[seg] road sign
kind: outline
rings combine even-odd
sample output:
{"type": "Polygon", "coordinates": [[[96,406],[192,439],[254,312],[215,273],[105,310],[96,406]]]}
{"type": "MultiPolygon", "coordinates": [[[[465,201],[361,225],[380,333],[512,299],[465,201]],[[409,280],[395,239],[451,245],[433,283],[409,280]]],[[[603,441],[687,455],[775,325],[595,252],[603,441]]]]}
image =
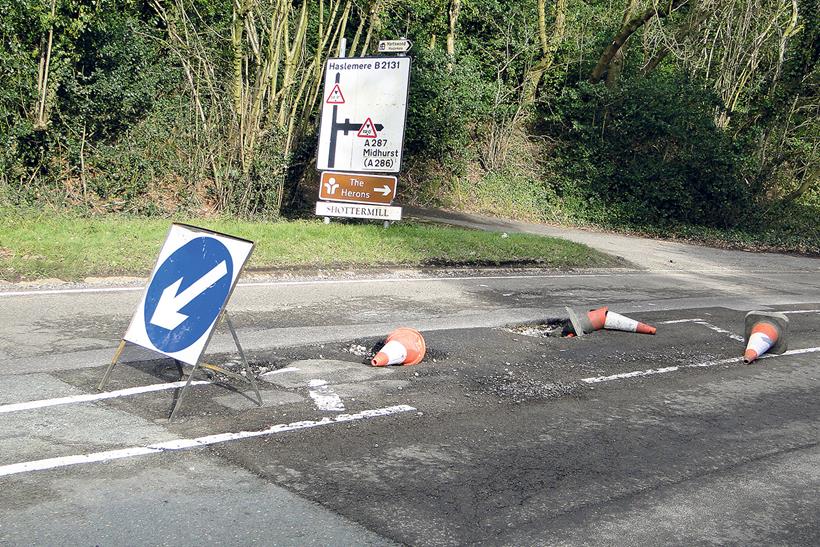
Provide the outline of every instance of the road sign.
{"type": "Polygon", "coordinates": [[[139,307],[133,317],[123,339],[188,364],[195,365],[206,347],[217,319],[226,304],[238,277],[254,246],[253,242],[181,224],[172,224],[139,307]]]}
{"type": "Polygon", "coordinates": [[[323,200],[365,203],[390,204],[396,196],[397,178],[393,176],[332,172],[323,172],[321,176],[319,198],[323,200]]]}
{"type": "Polygon", "coordinates": [[[406,116],[410,63],[410,57],[373,57],[369,58],[343,58],[329,59],[326,66],[321,123],[317,161],[317,169],[321,171],[341,171],[397,173],[401,170],[402,151],[406,116]]]}
{"type": "Polygon", "coordinates": [[[404,53],[410,50],[413,44],[410,40],[404,39],[397,40],[380,40],[378,46],[378,51],[381,53],[404,53]]]}
{"type": "Polygon", "coordinates": [[[362,218],[389,221],[396,221],[401,220],[402,208],[397,206],[372,205],[356,204],[347,204],[319,201],[316,205],[315,213],[317,216],[332,217],[362,218]]]}

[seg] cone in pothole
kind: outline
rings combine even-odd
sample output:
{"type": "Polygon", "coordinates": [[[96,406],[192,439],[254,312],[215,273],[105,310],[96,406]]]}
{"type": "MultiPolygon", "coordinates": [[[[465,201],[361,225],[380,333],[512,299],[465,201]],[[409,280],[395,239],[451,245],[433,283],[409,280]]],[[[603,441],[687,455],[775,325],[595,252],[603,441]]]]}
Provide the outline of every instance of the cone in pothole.
{"type": "Polygon", "coordinates": [[[603,307],[589,311],[585,314],[581,313],[577,313],[569,307],[566,307],[573,328],[577,336],[581,336],[604,328],[608,309],[607,307],[603,307]]]}
{"type": "Polygon", "coordinates": [[[426,351],[426,345],[423,336],[417,331],[410,328],[402,327],[392,332],[387,338],[384,345],[371,361],[371,365],[380,367],[394,364],[409,365],[417,365],[423,358],[426,351]]]}
{"type": "Polygon", "coordinates": [[[615,312],[609,311],[606,315],[604,329],[626,331],[652,335],[656,334],[656,327],[643,323],[622,315],[615,312]]]}
{"type": "Polygon", "coordinates": [[[743,359],[744,363],[749,364],[765,353],[781,354],[785,352],[787,347],[786,338],[788,323],[788,317],[781,313],[752,311],[745,316],[745,338],[746,348],[743,359]]]}

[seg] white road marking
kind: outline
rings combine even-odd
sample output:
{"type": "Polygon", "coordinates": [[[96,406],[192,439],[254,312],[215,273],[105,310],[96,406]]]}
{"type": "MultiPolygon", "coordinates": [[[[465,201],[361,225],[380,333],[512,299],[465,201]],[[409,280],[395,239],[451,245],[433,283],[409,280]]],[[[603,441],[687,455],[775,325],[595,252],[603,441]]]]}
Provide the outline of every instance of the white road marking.
{"type": "Polygon", "coordinates": [[[691,319],[679,319],[677,320],[663,321],[656,324],[677,324],[681,323],[694,322],[703,321],[702,319],[698,318],[695,318],[691,319]]]}
{"type": "MultiPolygon", "coordinates": [[[[157,384],[119,390],[97,393],[86,394],[18,403],[0,405],[0,413],[7,413],[53,406],[96,401],[134,395],[171,389],[181,388],[185,386],[186,381],[180,381],[171,383],[157,384]]],[[[190,385],[198,385],[211,384],[211,381],[192,381],[190,385]]]]}
{"type": "Polygon", "coordinates": [[[277,369],[273,370],[260,375],[260,378],[277,374],[289,372],[298,372],[300,369],[296,367],[283,367],[285,368],[277,369]]]}
{"type": "MultiPolygon", "coordinates": [[[[472,276],[450,277],[406,278],[379,278],[335,279],[296,281],[270,281],[237,283],[237,287],[256,287],[354,284],[389,283],[408,283],[450,281],[523,279],[587,278],[592,277],[615,277],[641,275],[694,274],[754,274],[758,273],[775,275],[788,274],[811,273],[810,271],[800,270],[773,271],[767,270],[737,270],[721,268],[715,269],[685,270],[668,269],[647,271],[643,270],[630,270],[607,273],[573,274],[522,275],[508,276],[472,276]]],[[[0,298],[5,297],[117,292],[133,292],[144,291],[145,287],[141,285],[133,287],[96,287],[53,289],[45,289],[22,291],[0,291],[0,298]]],[[[818,310],[805,311],[800,310],[793,312],[781,312],[784,313],[810,313],[818,310]]]]}
{"type": "Polygon", "coordinates": [[[187,439],[179,439],[147,445],[108,451],[36,460],[0,466],[0,476],[4,476],[82,464],[107,461],[157,453],[194,448],[232,441],[330,425],[397,414],[417,410],[407,404],[377,409],[366,410],[353,414],[342,414],[332,417],[327,417],[315,421],[311,420],[275,425],[263,430],[226,433],[187,439]]]}
{"type": "MultiPolygon", "coordinates": [[[[723,364],[729,364],[742,361],[742,357],[734,357],[725,359],[694,364],[675,366],[670,367],[635,371],[607,376],[590,377],[581,379],[582,382],[591,384],[625,379],[637,377],[654,375],[672,372],[687,368],[698,368],[715,366],[723,364]]],[[[820,352],[820,347],[812,347],[788,351],[782,354],[765,354],[759,358],[764,359],[820,352]]]]}
{"type": "MultiPolygon", "coordinates": [[[[140,394],[184,387],[186,381],[166,383],[150,385],[98,393],[86,394],[16,403],[4,404],[0,405],[0,413],[7,413],[53,406],[97,401],[140,394]]],[[[265,373],[261,377],[300,370],[295,367],[286,367],[265,373]]],[[[212,381],[200,380],[193,380],[190,385],[205,385],[212,384],[212,381]]]]}
{"type": "Polygon", "coordinates": [[[744,341],[744,338],[738,335],[719,327],[700,318],[693,318],[691,319],[683,319],[666,321],[657,323],[662,325],[666,324],[670,324],[693,323],[704,326],[714,331],[723,334],[727,334],[732,339],[738,341],[744,341]]]}
{"type": "MultiPolygon", "coordinates": [[[[378,283],[408,283],[475,280],[536,279],[572,278],[585,277],[613,277],[627,275],[633,275],[646,272],[636,270],[627,272],[592,274],[560,274],[538,275],[492,276],[433,277],[421,278],[375,278],[335,279],[295,281],[243,282],[237,284],[237,287],[249,288],[254,287],[275,287],[319,285],[367,284],[378,283]]],[[[135,287],[116,287],[53,289],[0,292],[0,297],[29,296],[73,294],[119,292],[136,292],[145,290],[145,286],[135,287]]]]}
{"type": "Polygon", "coordinates": [[[793,310],[780,312],[780,313],[787,314],[793,314],[814,313],[820,313],[820,309],[815,309],[813,310],[793,310]]]}
{"type": "Polygon", "coordinates": [[[696,324],[700,325],[705,326],[711,330],[719,333],[728,335],[728,337],[734,340],[742,342],[745,341],[743,337],[721,328],[711,323],[705,322],[707,321],[695,321],[696,324]]]}
{"type": "Polygon", "coordinates": [[[325,380],[317,379],[311,379],[308,384],[312,388],[309,392],[310,397],[313,399],[316,406],[319,410],[326,411],[343,412],[345,408],[340,396],[334,392],[325,380]]]}

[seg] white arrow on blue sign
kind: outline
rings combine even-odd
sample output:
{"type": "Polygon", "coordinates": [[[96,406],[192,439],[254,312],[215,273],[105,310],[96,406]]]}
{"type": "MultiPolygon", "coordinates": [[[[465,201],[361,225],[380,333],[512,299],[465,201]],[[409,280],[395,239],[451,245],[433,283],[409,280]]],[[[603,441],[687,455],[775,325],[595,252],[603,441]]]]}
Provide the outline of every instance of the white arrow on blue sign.
{"type": "Polygon", "coordinates": [[[175,224],[170,229],[140,305],[123,339],[192,365],[196,364],[204,351],[216,322],[228,300],[240,273],[253,248],[253,242],[185,225],[175,224]]]}

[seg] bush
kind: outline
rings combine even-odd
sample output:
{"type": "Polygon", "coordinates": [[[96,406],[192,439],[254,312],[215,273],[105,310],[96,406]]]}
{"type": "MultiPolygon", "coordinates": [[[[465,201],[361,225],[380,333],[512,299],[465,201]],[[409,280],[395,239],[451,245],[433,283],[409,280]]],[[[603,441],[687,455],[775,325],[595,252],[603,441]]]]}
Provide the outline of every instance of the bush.
{"type": "Polygon", "coordinates": [[[482,79],[476,62],[467,55],[460,57],[456,64],[443,51],[420,48],[413,58],[411,74],[405,143],[405,152],[410,155],[443,162],[452,159],[462,159],[464,151],[473,139],[472,130],[490,114],[492,106],[490,85],[482,79]]]}
{"type": "Polygon", "coordinates": [[[615,222],[664,224],[678,222],[724,227],[735,225],[750,200],[750,193],[740,174],[740,156],[733,146],[730,138],[715,126],[713,119],[720,102],[697,83],[675,75],[657,74],[649,78],[633,80],[616,89],[582,83],[575,88],[568,88],[559,98],[550,122],[559,124],[561,143],[558,166],[562,174],[558,189],[568,203],[574,203],[581,216],[591,209],[606,210],[615,222]]]}

